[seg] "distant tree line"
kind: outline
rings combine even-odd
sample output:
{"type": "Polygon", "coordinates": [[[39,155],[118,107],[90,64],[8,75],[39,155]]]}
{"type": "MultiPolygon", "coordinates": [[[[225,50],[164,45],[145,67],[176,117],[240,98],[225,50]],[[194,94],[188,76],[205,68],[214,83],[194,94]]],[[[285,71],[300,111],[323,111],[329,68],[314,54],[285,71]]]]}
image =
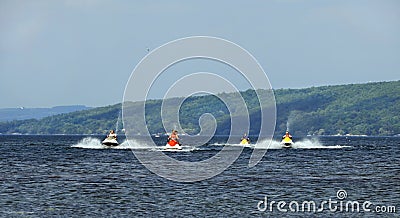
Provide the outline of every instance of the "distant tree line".
{"type": "MultiPolygon", "coordinates": [[[[400,134],[400,81],[361,84],[341,85],[316,87],[301,89],[282,89],[274,90],[277,110],[277,116],[275,134],[280,135],[288,128],[293,135],[301,136],[308,135],[343,135],[347,134],[358,135],[395,135],[400,134]]],[[[46,117],[38,120],[34,119],[4,122],[0,122],[0,133],[5,134],[19,133],[24,134],[106,134],[109,129],[122,129],[121,114],[121,104],[120,104],[46,117]]],[[[186,98],[179,110],[179,122],[184,131],[190,134],[196,134],[200,132],[199,119],[203,113],[209,113],[213,115],[218,124],[216,134],[229,134],[230,128],[230,114],[226,106],[217,96],[208,95],[186,98]]],[[[145,113],[146,124],[151,133],[165,133],[161,120],[161,100],[150,100],[146,102],[145,113]]],[[[259,134],[259,124],[261,117],[260,110],[254,90],[248,90],[240,93],[244,98],[250,113],[250,119],[251,123],[250,134],[259,134]]]]}

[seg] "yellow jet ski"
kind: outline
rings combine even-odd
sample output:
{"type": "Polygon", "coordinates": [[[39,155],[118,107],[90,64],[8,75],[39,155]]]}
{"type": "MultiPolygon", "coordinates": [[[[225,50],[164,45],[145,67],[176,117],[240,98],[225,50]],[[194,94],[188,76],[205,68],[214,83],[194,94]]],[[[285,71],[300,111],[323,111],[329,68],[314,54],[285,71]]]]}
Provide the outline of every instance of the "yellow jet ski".
{"type": "Polygon", "coordinates": [[[293,142],[291,138],[289,137],[284,137],[281,142],[281,145],[285,148],[290,148],[292,146],[293,142]]]}
{"type": "Polygon", "coordinates": [[[240,143],[240,145],[249,145],[250,143],[248,139],[242,139],[240,143]]]}

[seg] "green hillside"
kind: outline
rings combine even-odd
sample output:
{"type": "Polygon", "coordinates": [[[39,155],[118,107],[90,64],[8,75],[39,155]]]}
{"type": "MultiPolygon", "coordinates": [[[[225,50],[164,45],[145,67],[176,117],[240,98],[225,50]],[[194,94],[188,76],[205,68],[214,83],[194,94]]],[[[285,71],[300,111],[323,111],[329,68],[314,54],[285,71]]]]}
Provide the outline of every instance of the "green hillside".
{"type": "MultiPolygon", "coordinates": [[[[334,135],[338,134],[369,135],[395,135],[400,134],[400,81],[316,87],[302,89],[279,89],[274,91],[277,105],[276,135],[280,135],[286,130],[287,126],[294,135],[334,135]]],[[[5,122],[0,123],[0,133],[5,134],[17,133],[26,134],[104,134],[110,129],[115,129],[121,113],[121,104],[114,105],[52,116],[38,120],[32,119],[28,120],[5,122]]],[[[180,109],[180,122],[184,130],[189,133],[194,134],[199,132],[198,118],[205,113],[212,113],[218,123],[217,134],[229,134],[230,124],[229,114],[225,105],[216,96],[198,96],[186,99],[180,109]]],[[[160,114],[161,100],[146,101],[146,119],[149,130],[153,133],[164,132],[160,114]]],[[[256,104],[255,91],[249,90],[241,93],[247,104],[250,112],[251,126],[250,134],[257,134],[258,130],[257,125],[260,119],[259,109],[256,104]]],[[[122,128],[121,122],[118,122],[118,129],[122,128]]]]}
{"type": "Polygon", "coordinates": [[[327,135],[345,134],[362,135],[395,135],[400,133],[400,80],[393,82],[385,82],[362,84],[316,87],[311,88],[294,90],[290,89],[280,90],[276,90],[276,95],[278,112],[277,129],[282,130],[286,124],[285,121],[289,119],[290,129],[297,134],[302,135],[306,134],[327,135]]]}

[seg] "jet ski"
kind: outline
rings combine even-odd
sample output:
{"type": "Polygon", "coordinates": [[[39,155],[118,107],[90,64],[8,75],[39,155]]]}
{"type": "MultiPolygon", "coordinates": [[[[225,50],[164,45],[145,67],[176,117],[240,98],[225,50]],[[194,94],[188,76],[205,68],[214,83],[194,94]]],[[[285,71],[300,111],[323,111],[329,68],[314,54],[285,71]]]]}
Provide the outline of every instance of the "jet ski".
{"type": "Polygon", "coordinates": [[[284,137],[281,142],[281,145],[285,148],[290,148],[293,144],[293,142],[291,138],[289,137],[284,137]]]}
{"type": "Polygon", "coordinates": [[[165,144],[164,150],[182,150],[182,148],[181,143],[180,145],[177,141],[173,140],[169,140],[166,145],[165,144]]]}
{"type": "Polygon", "coordinates": [[[242,139],[240,143],[240,145],[249,145],[250,144],[248,139],[242,139]]]}
{"type": "Polygon", "coordinates": [[[108,137],[102,141],[102,144],[108,146],[115,146],[119,145],[118,141],[114,138],[112,137],[108,137]]]}

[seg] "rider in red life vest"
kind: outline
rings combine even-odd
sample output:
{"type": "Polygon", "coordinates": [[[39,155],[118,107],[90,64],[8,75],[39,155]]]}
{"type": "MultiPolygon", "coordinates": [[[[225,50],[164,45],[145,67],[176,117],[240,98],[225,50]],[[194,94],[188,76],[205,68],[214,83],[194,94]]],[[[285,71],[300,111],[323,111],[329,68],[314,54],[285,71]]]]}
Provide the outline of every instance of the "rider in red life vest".
{"type": "Polygon", "coordinates": [[[172,146],[177,145],[175,144],[180,144],[179,141],[178,131],[177,130],[173,130],[171,134],[168,138],[168,144],[172,146]]]}
{"type": "Polygon", "coordinates": [[[292,139],[292,137],[288,131],[286,131],[286,133],[283,137],[282,135],[282,139],[286,138],[287,137],[291,139],[292,139]]]}

